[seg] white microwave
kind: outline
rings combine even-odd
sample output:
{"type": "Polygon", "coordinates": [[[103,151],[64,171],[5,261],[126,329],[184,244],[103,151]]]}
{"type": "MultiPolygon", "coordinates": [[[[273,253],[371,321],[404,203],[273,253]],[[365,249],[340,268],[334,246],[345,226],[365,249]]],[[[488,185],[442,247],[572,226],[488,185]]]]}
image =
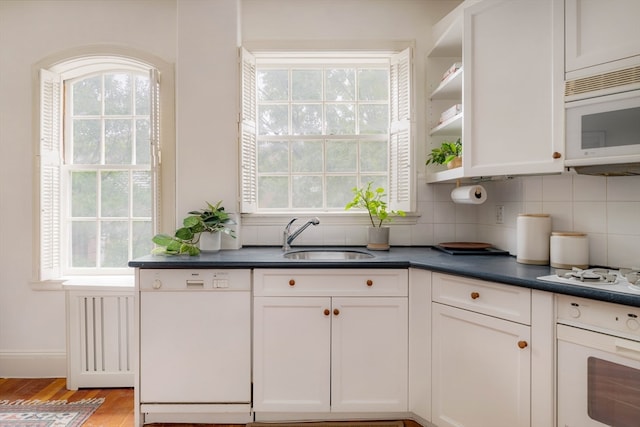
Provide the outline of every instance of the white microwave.
{"type": "Polygon", "coordinates": [[[585,78],[579,80],[589,80],[587,85],[582,82],[567,82],[565,93],[565,123],[566,129],[565,166],[574,167],[578,173],[592,173],[606,175],[631,175],[640,174],[640,66],[621,71],[630,71],[623,80],[618,76],[609,76],[618,72],[585,78]]]}

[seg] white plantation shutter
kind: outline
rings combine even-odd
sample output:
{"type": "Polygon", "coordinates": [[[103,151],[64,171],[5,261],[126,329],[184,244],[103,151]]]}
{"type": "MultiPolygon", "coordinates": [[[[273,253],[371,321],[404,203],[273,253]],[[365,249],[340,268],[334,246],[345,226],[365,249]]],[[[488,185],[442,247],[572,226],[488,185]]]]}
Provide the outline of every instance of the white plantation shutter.
{"type": "Polygon", "coordinates": [[[161,176],[160,172],[161,162],[160,120],[160,75],[158,69],[151,69],[149,72],[150,86],[150,122],[151,166],[152,192],[153,192],[152,229],[155,236],[159,231],[161,220],[161,176]]]}
{"type": "Polygon", "coordinates": [[[257,175],[256,142],[256,64],[255,57],[243,48],[241,51],[241,98],[240,136],[241,140],[240,142],[241,198],[241,212],[246,213],[256,212],[257,208],[257,175]]]}
{"type": "Polygon", "coordinates": [[[389,205],[392,210],[414,211],[412,196],[413,190],[412,155],[412,128],[411,69],[412,65],[411,56],[411,48],[407,49],[393,56],[391,61],[390,76],[390,118],[389,173],[389,205]]]}
{"type": "Polygon", "coordinates": [[[38,154],[38,160],[40,181],[39,192],[39,208],[40,262],[39,281],[50,280],[59,278],[61,259],[60,249],[61,207],[61,173],[62,155],[61,150],[62,108],[62,81],[60,75],[47,70],[40,70],[40,140],[38,154]]]}

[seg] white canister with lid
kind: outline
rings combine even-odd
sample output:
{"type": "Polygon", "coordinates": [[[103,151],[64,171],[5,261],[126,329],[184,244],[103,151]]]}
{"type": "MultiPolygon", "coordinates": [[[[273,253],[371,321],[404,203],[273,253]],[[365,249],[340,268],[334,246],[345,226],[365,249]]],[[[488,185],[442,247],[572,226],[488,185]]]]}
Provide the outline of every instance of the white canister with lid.
{"type": "Polygon", "coordinates": [[[524,264],[545,265],[549,264],[549,251],[551,228],[551,218],[549,214],[519,214],[517,220],[517,254],[516,261],[524,264]]]}
{"type": "Polygon", "coordinates": [[[550,239],[550,265],[555,268],[570,269],[574,267],[583,269],[589,267],[589,251],[588,238],[586,233],[576,232],[552,232],[550,239]]]}

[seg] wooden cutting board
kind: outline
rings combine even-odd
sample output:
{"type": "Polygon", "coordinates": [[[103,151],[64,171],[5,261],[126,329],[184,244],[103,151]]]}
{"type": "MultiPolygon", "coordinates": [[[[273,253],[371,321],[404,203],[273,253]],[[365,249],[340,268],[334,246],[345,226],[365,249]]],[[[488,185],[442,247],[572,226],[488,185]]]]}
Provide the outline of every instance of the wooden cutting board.
{"type": "Polygon", "coordinates": [[[490,248],[493,246],[492,244],[480,242],[446,242],[442,243],[437,244],[446,249],[469,250],[474,250],[490,248]]]}

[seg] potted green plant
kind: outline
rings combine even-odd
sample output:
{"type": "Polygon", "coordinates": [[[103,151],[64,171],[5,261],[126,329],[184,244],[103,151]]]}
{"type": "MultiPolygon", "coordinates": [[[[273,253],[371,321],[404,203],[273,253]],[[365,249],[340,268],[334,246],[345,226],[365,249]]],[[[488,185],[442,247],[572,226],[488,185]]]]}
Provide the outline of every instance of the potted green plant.
{"type": "Polygon", "coordinates": [[[183,226],[175,231],[173,236],[161,233],[154,236],[151,240],[158,246],[151,252],[154,254],[166,254],[170,255],[181,254],[197,255],[202,251],[216,252],[220,247],[220,238],[223,233],[235,238],[235,232],[227,226],[235,223],[221,205],[222,201],[219,201],[214,205],[206,201],[207,207],[203,209],[195,211],[190,211],[188,216],[183,219],[183,226]]]}
{"type": "Polygon", "coordinates": [[[445,141],[440,145],[442,146],[432,149],[426,161],[426,165],[433,164],[440,164],[447,165],[448,168],[452,168],[461,166],[462,145],[459,137],[455,142],[445,141]]]}
{"type": "Polygon", "coordinates": [[[389,210],[385,200],[386,195],[382,186],[372,190],[373,183],[369,182],[366,187],[357,188],[353,188],[354,198],[345,206],[345,210],[356,208],[360,208],[366,210],[369,216],[371,224],[368,230],[368,241],[367,248],[374,250],[389,250],[389,227],[383,227],[383,223],[392,221],[392,215],[405,216],[405,212],[400,210],[397,211],[389,210]]]}

